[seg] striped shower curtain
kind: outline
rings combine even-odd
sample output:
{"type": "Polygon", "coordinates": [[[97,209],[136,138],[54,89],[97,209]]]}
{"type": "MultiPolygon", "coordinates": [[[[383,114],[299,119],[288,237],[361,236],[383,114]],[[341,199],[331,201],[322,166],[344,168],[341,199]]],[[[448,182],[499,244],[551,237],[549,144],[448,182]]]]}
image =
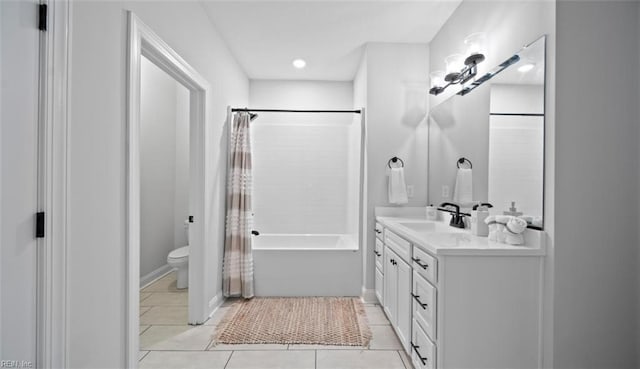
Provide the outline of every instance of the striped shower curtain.
{"type": "Polygon", "coordinates": [[[250,136],[250,117],[248,113],[242,111],[234,116],[229,144],[230,148],[230,160],[228,174],[226,225],[226,234],[224,250],[223,275],[223,296],[241,296],[245,298],[254,297],[253,261],[251,240],[252,220],[251,192],[252,188],[252,166],[250,136]]]}

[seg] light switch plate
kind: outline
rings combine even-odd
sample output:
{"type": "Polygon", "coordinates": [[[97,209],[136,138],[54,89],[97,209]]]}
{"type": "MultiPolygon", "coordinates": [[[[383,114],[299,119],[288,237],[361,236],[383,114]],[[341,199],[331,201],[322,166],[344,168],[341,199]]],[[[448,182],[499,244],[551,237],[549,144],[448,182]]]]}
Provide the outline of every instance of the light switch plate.
{"type": "Polygon", "coordinates": [[[443,185],[442,188],[442,198],[444,199],[448,199],[450,195],[450,189],[448,185],[443,185]]]}
{"type": "Polygon", "coordinates": [[[408,198],[412,198],[414,195],[414,185],[407,185],[407,189],[406,187],[407,192],[407,196],[408,198]]]}

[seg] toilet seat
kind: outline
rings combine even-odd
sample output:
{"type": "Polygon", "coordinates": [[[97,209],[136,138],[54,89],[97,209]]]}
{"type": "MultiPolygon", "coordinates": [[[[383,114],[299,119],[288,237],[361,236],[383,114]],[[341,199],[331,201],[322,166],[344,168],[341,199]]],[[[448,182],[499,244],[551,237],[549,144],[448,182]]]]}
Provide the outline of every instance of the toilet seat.
{"type": "Polygon", "coordinates": [[[170,252],[167,259],[170,260],[178,261],[182,259],[188,259],[189,255],[189,246],[184,246],[170,252]]]}

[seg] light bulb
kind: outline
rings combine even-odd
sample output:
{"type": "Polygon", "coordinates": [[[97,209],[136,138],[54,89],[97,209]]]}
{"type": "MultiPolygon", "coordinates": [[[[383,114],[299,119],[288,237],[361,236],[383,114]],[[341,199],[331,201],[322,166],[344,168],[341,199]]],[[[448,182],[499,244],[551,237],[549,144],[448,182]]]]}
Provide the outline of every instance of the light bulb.
{"type": "Polygon", "coordinates": [[[295,68],[300,69],[304,68],[306,65],[306,61],[302,59],[298,58],[293,60],[292,63],[295,68]]]}

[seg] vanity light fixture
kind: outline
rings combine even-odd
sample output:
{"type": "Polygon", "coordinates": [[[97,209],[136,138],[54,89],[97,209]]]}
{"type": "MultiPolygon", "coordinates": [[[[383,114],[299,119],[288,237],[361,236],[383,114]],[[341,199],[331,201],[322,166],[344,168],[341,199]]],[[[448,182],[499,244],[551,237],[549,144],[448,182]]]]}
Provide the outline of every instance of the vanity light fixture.
{"type": "Polygon", "coordinates": [[[297,58],[292,61],[293,66],[298,69],[301,69],[305,67],[306,65],[306,61],[303,59],[297,58]]]}
{"type": "Polygon", "coordinates": [[[472,34],[465,38],[464,42],[467,48],[466,57],[462,54],[453,54],[445,58],[446,72],[442,81],[440,78],[440,72],[431,73],[431,86],[429,93],[433,95],[437,95],[441,93],[448,87],[455,84],[463,84],[472,78],[477,75],[477,65],[485,60],[486,46],[486,34],[482,32],[478,32],[472,34]]]}

